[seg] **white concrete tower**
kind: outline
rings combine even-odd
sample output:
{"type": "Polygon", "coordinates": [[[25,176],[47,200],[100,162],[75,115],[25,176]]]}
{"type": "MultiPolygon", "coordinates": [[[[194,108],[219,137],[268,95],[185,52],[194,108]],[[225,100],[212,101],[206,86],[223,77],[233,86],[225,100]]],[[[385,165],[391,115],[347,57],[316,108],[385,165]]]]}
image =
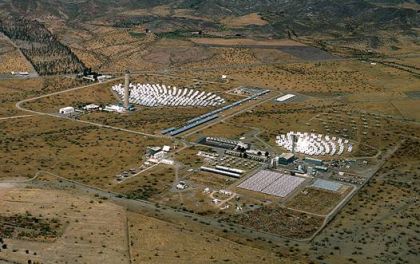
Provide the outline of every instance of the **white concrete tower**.
{"type": "Polygon", "coordinates": [[[129,89],[130,79],[130,75],[128,71],[127,70],[125,74],[125,78],[124,95],[124,107],[127,111],[129,104],[129,89]]]}

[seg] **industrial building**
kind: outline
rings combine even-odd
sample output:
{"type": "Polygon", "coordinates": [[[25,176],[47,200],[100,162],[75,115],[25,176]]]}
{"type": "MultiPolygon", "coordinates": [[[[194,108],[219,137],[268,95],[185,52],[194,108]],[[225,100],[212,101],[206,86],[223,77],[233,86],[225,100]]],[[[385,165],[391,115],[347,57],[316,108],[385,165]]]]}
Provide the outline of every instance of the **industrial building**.
{"type": "Polygon", "coordinates": [[[213,146],[221,148],[230,149],[235,149],[238,145],[240,142],[241,141],[226,139],[227,138],[211,137],[205,137],[202,141],[202,143],[211,146],[213,146]]]}
{"type": "Polygon", "coordinates": [[[295,160],[295,155],[292,153],[283,153],[279,156],[278,157],[278,164],[287,165],[291,163],[295,160]]]}
{"type": "Polygon", "coordinates": [[[173,130],[170,133],[169,131],[169,135],[174,136],[189,130],[200,125],[208,122],[217,118],[218,118],[218,115],[213,115],[197,121],[193,123],[188,124],[180,128],[173,130]]]}
{"type": "Polygon", "coordinates": [[[275,100],[278,102],[283,102],[288,101],[296,96],[293,94],[287,94],[285,95],[280,97],[275,100]]]}
{"type": "Polygon", "coordinates": [[[323,164],[323,160],[313,158],[309,157],[305,157],[304,160],[305,162],[318,166],[322,166],[323,164]]]}
{"type": "Polygon", "coordinates": [[[217,164],[216,169],[225,171],[233,173],[242,174],[246,171],[240,169],[234,168],[223,166],[218,165],[217,164]]]}
{"type": "Polygon", "coordinates": [[[202,166],[199,168],[203,171],[211,172],[214,173],[235,178],[239,178],[242,176],[238,173],[232,172],[225,170],[203,166],[202,166]]]}
{"type": "Polygon", "coordinates": [[[104,111],[110,112],[114,112],[123,113],[127,110],[123,107],[118,105],[107,105],[109,106],[105,106],[104,111]]]}
{"type": "MultiPolygon", "coordinates": [[[[171,128],[166,130],[163,130],[164,134],[168,134],[171,136],[175,136],[191,129],[202,124],[206,123],[219,117],[218,114],[248,101],[255,99],[260,96],[266,94],[270,92],[270,90],[264,90],[256,94],[255,94],[247,98],[243,99],[210,112],[199,116],[187,121],[185,125],[180,128],[175,129],[171,128]],[[171,132],[167,132],[167,130],[170,131],[171,132]]],[[[155,91],[159,91],[161,88],[166,94],[167,90],[163,84],[162,86],[152,87],[155,91]]],[[[113,87],[113,89],[116,89],[120,92],[122,88],[120,86],[119,88],[113,87]]],[[[172,95],[177,92],[168,92],[172,95]]],[[[211,95],[208,99],[214,100],[211,95]]],[[[152,105],[146,104],[147,106],[153,106],[154,102],[152,105]]],[[[182,94],[183,95],[185,94],[185,90],[182,94]]],[[[220,101],[218,98],[216,101],[220,101]]],[[[225,101],[223,98],[223,104],[225,101]]],[[[193,96],[196,94],[194,92],[193,96]]],[[[177,94],[179,94],[179,90],[177,94]]],[[[216,105],[220,103],[216,103],[216,105]]],[[[177,103],[173,104],[177,105],[177,103]]],[[[178,104],[179,106],[181,103],[178,104]]],[[[206,106],[206,104],[203,105],[206,106]]],[[[213,104],[208,104],[211,105],[213,104]]]]}
{"type": "Polygon", "coordinates": [[[75,108],[73,107],[69,107],[71,106],[67,107],[66,107],[59,109],[59,113],[62,114],[67,115],[71,114],[75,112],[75,108]]]}

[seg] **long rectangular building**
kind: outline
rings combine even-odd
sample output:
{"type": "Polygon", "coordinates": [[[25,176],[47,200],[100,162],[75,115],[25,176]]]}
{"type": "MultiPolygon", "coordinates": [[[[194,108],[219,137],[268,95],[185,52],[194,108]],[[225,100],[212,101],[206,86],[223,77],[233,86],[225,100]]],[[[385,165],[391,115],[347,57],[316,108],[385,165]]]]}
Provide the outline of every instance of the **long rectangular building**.
{"type": "Polygon", "coordinates": [[[203,166],[199,168],[203,171],[205,171],[210,172],[227,176],[235,178],[240,178],[241,176],[240,174],[223,170],[218,169],[209,167],[208,167],[203,166]]]}

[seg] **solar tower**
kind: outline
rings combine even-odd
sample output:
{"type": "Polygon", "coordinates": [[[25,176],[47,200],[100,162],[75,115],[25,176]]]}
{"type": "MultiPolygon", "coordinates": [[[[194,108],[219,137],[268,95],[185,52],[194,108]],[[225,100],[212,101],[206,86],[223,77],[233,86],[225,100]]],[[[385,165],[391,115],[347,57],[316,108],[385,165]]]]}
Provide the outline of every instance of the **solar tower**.
{"type": "Polygon", "coordinates": [[[127,111],[128,110],[129,104],[129,87],[130,79],[130,75],[128,71],[126,71],[125,76],[124,94],[124,107],[127,111]]]}

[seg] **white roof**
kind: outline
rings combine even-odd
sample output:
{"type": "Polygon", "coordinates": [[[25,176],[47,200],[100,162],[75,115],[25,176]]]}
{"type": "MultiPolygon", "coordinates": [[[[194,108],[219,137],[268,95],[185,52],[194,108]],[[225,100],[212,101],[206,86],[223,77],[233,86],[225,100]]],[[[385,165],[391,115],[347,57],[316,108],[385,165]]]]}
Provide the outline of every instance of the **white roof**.
{"type": "Polygon", "coordinates": [[[65,110],[70,111],[74,111],[74,107],[68,106],[69,107],[60,108],[60,111],[67,111],[65,110]]]}
{"type": "Polygon", "coordinates": [[[279,102],[285,101],[294,97],[296,96],[292,94],[287,94],[285,95],[280,97],[275,100],[279,102]]]}
{"type": "Polygon", "coordinates": [[[170,150],[170,146],[165,146],[167,145],[163,146],[162,150],[166,152],[169,152],[170,150]]]}

